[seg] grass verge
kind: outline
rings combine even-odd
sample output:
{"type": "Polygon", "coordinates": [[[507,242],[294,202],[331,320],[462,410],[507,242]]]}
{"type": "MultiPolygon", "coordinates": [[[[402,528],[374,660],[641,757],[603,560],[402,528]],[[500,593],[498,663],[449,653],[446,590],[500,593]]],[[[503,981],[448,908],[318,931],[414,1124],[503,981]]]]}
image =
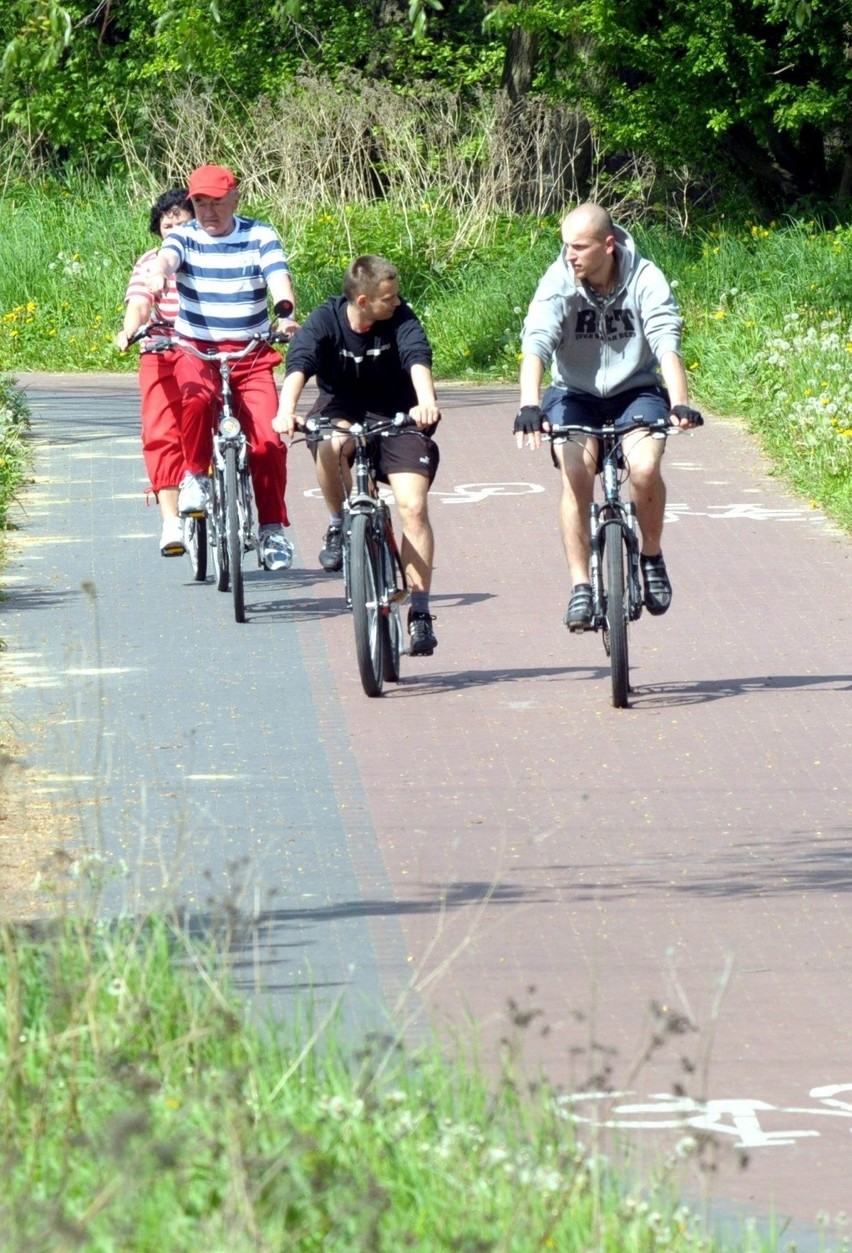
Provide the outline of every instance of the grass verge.
{"type": "MultiPolygon", "coordinates": [[[[813,221],[789,221],[769,227],[723,221],[681,235],[671,230],[636,228],[641,251],[658,263],[675,286],[685,317],[684,350],[695,398],[714,413],[745,419],[788,482],[847,529],[852,528],[852,226],[825,227],[813,221]]],[[[538,279],[559,252],[558,220],[501,216],[465,219],[451,212],[438,192],[415,206],[385,202],[288,207],[285,216],[271,204],[248,204],[245,209],[270,219],[279,229],[289,251],[302,312],[339,290],[343,268],[359,252],[384,252],[399,265],[403,290],[424,321],[434,347],[436,372],[440,379],[517,382],[522,320],[538,279]]],[[[79,181],[72,186],[12,184],[0,198],[0,207],[13,228],[0,238],[0,370],[134,370],[136,357],[117,354],[112,339],[120,323],[123,293],[133,260],[152,242],[146,232],[147,204],[138,204],[127,186],[79,181]]]]}
{"type": "Polygon", "coordinates": [[[11,378],[0,377],[0,560],[2,560],[2,539],[9,527],[9,513],[10,507],[25,480],[31,464],[31,451],[28,441],[30,427],[28,407],[24,396],[11,378]]]}
{"type": "MultiPolygon", "coordinates": [[[[191,944],[185,933],[161,917],[115,925],[66,920],[44,931],[0,927],[0,1094],[4,1188],[0,1203],[0,1245],[10,1253],[40,1249],[133,1250],[272,1250],[375,1251],[597,1250],[717,1249],[693,1215],[670,1199],[664,1178],[646,1191],[630,1187],[611,1172],[606,1160],[579,1145],[545,1084],[522,1090],[509,1069],[493,1084],[467,1059],[449,1064],[437,1049],[404,1050],[392,1034],[349,1053],[328,1034],[253,1022],[221,974],[223,954],[191,944]]],[[[742,1250],[766,1247],[755,1238],[736,1245],[742,1250]]]]}

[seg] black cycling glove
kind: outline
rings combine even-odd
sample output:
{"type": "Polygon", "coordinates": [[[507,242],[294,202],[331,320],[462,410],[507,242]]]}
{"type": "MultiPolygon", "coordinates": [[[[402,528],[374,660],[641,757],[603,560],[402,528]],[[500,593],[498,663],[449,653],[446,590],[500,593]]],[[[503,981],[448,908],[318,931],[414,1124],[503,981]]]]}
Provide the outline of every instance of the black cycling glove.
{"type": "Polygon", "coordinates": [[[514,421],[513,432],[527,434],[541,432],[545,416],[539,406],[528,406],[521,408],[514,421]]]}
{"type": "Polygon", "coordinates": [[[704,420],[702,415],[699,410],[694,409],[687,405],[676,405],[672,407],[671,411],[680,421],[687,420],[692,426],[700,426],[704,424],[704,420]]]}

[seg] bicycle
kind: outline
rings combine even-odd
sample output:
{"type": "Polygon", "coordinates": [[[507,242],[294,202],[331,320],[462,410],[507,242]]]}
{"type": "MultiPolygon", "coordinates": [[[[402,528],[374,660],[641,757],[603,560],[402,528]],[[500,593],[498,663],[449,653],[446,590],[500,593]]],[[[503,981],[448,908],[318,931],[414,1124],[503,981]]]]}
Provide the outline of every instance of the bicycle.
{"type": "Polygon", "coordinates": [[[254,520],[254,507],[250,474],[248,441],[234,410],[230,377],[232,364],[243,359],[264,344],[287,343],[287,336],[277,333],[267,337],[255,335],[241,349],[229,352],[201,350],[191,341],[179,335],[169,324],[153,323],[136,333],[130,343],[146,335],[150,337],[150,351],[163,353],[177,349],[218,367],[221,383],[221,408],[214,426],[210,492],[206,513],[188,516],[185,522],[185,540],[196,581],[206,581],[208,544],[213,561],[215,585],[219,591],[232,593],[235,621],[243,624],[246,619],[242,560],[246,552],[257,551],[258,566],[262,564],[254,520]],[[153,332],[170,332],[157,338],[153,332]]]}
{"type": "Polygon", "coordinates": [[[602,502],[593,501],[590,508],[590,578],[593,608],[590,630],[601,631],[605,652],[610,661],[612,705],[616,708],[629,707],[629,669],[628,624],[641,617],[643,598],[640,576],[640,546],[635,504],[621,496],[621,486],[629,479],[629,466],[621,450],[625,436],[643,430],[645,437],[666,439],[670,434],[688,432],[663,418],[645,427],[622,429],[611,424],[598,428],[575,424],[551,427],[547,437],[553,445],[570,440],[578,435],[592,436],[599,442],[598,473],[603,495],[602,502]]]}
{"type": "Polygon", "coordinates": [[[408,414],[398,413],[391,418],[378,418],[350,425],[330,419],[308,418],[305,423],[307,441],[316,441],[339,434],[354,443],[352,488],[344,504],[343,547],[343,573],[346,603],[353,613],[357,661],[363,690],[368,697],[382,696],[384,682],[395,683],[399,681],[404,638],[400,607],[409,594],[388,506],[380,495],[370,455],[372,441],[417,425],[408,414]]]}

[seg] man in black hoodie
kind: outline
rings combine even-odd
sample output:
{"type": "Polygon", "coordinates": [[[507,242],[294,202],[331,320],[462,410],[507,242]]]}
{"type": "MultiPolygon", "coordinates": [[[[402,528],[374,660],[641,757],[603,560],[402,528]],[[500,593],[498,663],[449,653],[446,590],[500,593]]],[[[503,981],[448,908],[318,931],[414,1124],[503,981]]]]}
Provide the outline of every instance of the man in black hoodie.
{"type": "MultiPolygon", "coordinates": [[[[314,310],[295,335],[288,350],[286,372],[274,428],[287,438],[304,422],[295,411],[306,382],[315,376],[320,395],[307,416],[326,417],[338,422],[363,422],[368,415],[390,417],[399,412],[409,412],[418,429],[402,431],[392,438],[378,441],[378,477],[392,489],[402,527],[401,558],[412,597],[408,623],[411,655],[431,655],[437,645],[429,603],[435,541],[428,513],[428,492],[437,470],[439,455],[432,434],[440,419],[433,378],[431,347],[422,326],[410,307],[400,297],[397,269],[383,257],[368,255],[353,260],[344,275],[343,296],[333,297],[314,310]]],[[[343,508],[347,487],[342,467],[351,462],[352,446],[343,435],[314,444],[318,480],[329,514],[329,525],[318,560],[326,571],[341,569],[343,508]]]]}

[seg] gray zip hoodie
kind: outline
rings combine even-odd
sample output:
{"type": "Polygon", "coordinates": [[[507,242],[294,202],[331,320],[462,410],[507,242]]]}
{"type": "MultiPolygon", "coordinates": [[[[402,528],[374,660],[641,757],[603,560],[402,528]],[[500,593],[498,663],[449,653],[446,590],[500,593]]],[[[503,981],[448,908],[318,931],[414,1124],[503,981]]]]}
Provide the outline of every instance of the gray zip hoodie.
{"type": "Polygon", "coordinates": [[[537,355],[550,370],[552,384],[567,391],[606,397],[637,387],[660,386],[658,363],[666,352],[680,353],[682,321],[673,294],[660,269],[639,254],[631,235],[621,227],[614,228],[618,273],[613,291],[605,298],[578,282],[562,251],[541,280],[531,302],[522,333],[522,353],[537,355]]]}

